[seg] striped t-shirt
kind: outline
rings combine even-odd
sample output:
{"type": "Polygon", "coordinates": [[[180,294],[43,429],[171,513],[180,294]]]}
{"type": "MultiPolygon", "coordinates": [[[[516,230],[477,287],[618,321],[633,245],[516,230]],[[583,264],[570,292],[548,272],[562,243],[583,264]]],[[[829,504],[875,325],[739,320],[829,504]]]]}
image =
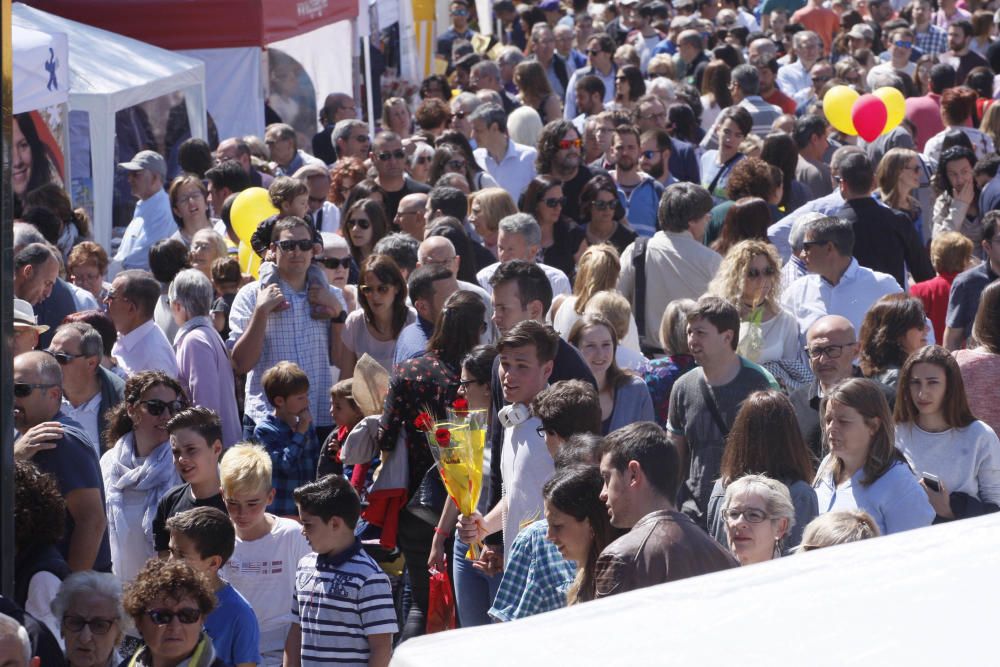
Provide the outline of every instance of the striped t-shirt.
{"type": "Polygon", "coordinates": [[[362,549],[358,540],[351,548],[332,556],[311,553],[300,559],[296,573],[296,591],[292,612],[301,628],[302,638],[301,654],[303,667],[310,665],[367,665],[370,651],[367,636],[376,634],[395,633],[399,630],[388,577],[362,549]]]}

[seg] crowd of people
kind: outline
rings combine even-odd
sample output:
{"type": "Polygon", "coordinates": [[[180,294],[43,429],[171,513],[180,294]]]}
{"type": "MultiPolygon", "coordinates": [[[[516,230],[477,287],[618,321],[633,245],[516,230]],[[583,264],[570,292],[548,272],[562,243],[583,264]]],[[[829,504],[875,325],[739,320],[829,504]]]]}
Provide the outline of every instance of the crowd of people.
{"type": "Polygon", "coordinates": [[[414,99],[386,98],[373,135],[346,93],[328,95],[310,146],[286,123],[273,122],[263,135],[185,141],[178,152],[182,173],[170,180],[164,155],[145,149],[121,164],[138,204],[114,249],[93,242],[91,222],[47,176],[51,166],[30,125],[15,117],[14,330],[16,593],[0,605],[0,647],[71,667],[387,665],[396,644],[441,627],[432,572],[450,571],[459,627],[511,621],[639,588],[1000,510],[1000,230],[1000,105],[992,105],[1000,71],[999,12],[979,1],[618,0],[609,4],[495,1],[497,37],[478,36],[473,3],[453,0],[436,51],[443,73],[424,78],[414,99]],[[457,401],[488,424],[481,502],[466,516],[448,499],[420,420],[444,417],[457,401]],[[898,89],[907,99],[903,121],[870,144],[828,125],[821,100],[833,85],[898,89]],[[242,241],[231,218],[235,200],[249,187],[264,187],[275,210],[242,241]]]}

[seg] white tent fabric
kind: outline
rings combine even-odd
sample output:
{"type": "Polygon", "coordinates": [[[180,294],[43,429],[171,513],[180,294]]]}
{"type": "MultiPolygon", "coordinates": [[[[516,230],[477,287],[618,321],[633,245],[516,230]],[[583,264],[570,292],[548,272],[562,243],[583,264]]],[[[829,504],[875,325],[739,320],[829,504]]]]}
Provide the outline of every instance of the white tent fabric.
{"type": "Polygon", "coordinates": [[[393,667],[431,667],[463,661],[478,667],[528,665],[616,666],[634,665],[708,665],[737,664],[743,667],[786,665],[832,666],[855,665],[989,665],[996,658],[994,602],[1000,598],[1000,570],[997,565],[1000,548],[1000,513],[782,558],[771,562],[675,582],[510,623],[447,632],[407,641],[398,648],[391,663],[393,667]]]}
{"type": "Polygon", "coordinates": [[[69,43],[69,107],[89,113],[91,159],[93,174],[95,241],[110,249],[114,168],[115,112],[176,91],[184,92],[192,136],[206,139],[205,67],[200,61],[123,36],[53,15],[15,2],[12,7],[12,25],[53,33],[66,33],[69,43]]]}
{"type": "Polygon", "coordinates": [[[264,94],[261,49],[253,46],[228,48],[211,48],[176,51],[186,56],[200,60],[205,63],[207,106],[221,138],[250,135],[262,136],[264,125],[264,94]]]}
{"type": "Polygon", "coordinates": [[[17,114],[38,109],[46,109],[66,102],[68,98],[69,81],[67,36],[62,32],[49,33],[14,25],[12,29],[13,91],[13,113],[17,114]]]}

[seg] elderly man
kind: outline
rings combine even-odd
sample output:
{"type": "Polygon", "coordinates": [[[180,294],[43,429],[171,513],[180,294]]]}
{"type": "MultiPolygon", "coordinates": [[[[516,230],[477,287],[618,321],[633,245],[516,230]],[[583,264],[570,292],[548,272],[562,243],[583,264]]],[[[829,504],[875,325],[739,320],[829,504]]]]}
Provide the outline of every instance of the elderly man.
{"type": "Polygon", "coordinates": [[[215,154],[217,164],[232,161],[237,162],[249,176],[251,186],[268,188],[273,179],[271,175],[262,173],[253,168],[250,147],[242,138],[234,137],[221,140],[215,154]]]}
{"type": "Polygon", "coordinates": [[[342,93],[332,93],[326,96],[323,107],[319,113],[320,131],[313,136],[311,141],[313,155],[327,164],[331,164],[337,160],[337,152],[334,148],[332,141],[331,133],[337,123],[343,120],[356,118],[355,102],[352,96],[342,93]]]}
{"type": "Polygon", "coordinates": [[[317,231],[336,233],[340,227],[340,209],[327,199],[331,181],[329,169],[325,166],[310,164],[304,166],[294,173],[294,177],[305,184],[308,189],[308,205],[313,224],[317,231]]]}
{"type": "Polygon", "coordinates": [[[500,106],[492,104],[484,104],[471,115],[472,133],[478,146],[475,151],[475,158],[493,178],[501,188],[507,191],[516,202],[536,174],[535,163],[537,152],[535,148],[515,143],[508,135],[507,126],[507,114],[500,106]]]}
{"type": "Polygon", "coordinates": [[[491,90],[500,95],[504,109],[509,114],[521,105],[521,104],[502,87],[499,68],[495,62],[488,60],[484,60],[473,66],[470,73],[470,89],[474,92],[481,90],[491,90]]]}
{"type": "Polygon", "coordinates": [[[323,162],[298,148],[296,131],[290,125],[283,123],[273,123],[266,128],[264,139],[269,151],[271,161],[276,165],[275,174],[279,176],[290,176],[303,166],[307,164],[316,164],[323,166],[323,162]]]}
{"type": "Polygon", "coordinates": [[[451,115],[450,121],[448,125],[449,129],[460,132],[467,139],[468,139],[473,147],[477,145],[473,135],[472,125],[470,119],[471,115],[484,103],[477,95],[470,92],[462,92],[451,100],[449,104],[451,115]]]}
{"type": "Polygon", "coordinates": [[[67,526],[60,550],[72,570],[77,571],[93,569],[109,572],[111,568],[110,546],[107,538],[103,480],[95,447],[78,424],[61,412],[63,377],[56,358],[45,352],[31,351],[15,357],[13,370],[14,390],[14,425],[18,432],[14,447],[14,457],[32,461],[41,470],[53,476],[66,503],[67,526]]]}
{"type": "Polygon", "coordinates": [[[37,349],[39,342],[39,336],[49,330],[48,325],[39,325],[31,304],[24,300],[15,298],[13,312],[14,316],[13,327],[13,337],[11,343],[12,356],[16,356],[21,353],[37,349]]]}
{"type": "Polygon", "coordinates": [[[66,323],[58,328],[47,351],[62,366],[62,410],[66,415],[80,424],[94,446],[98,456],[116,443],[104,441],[103,437],[107,424],[107,412],[121,402],[124,396],[124,381],[101,365],[103,344],[100,334],[91,325],[84,323],[66,323]]]}
{"type": "Polygon", "coordinates": [[[793,45],[797,60],[781,67],[778,73],[777,82],[780,89],[798,103],[808,98],[813,92],[810,70],[815,63],[822,55],[822,41],[816,33],[805,29],[795,34],[793,38],[793,45]]]}
{"type": "Polygon", "coordinates": [[[476,275],[477,281],[481,287],[491,293],[490,280],[500,265],[515,259],[537,264],[545,273],[551,283],[553,295],[564,294],[568,296],[571,292],[571,286],[565,273],[558,269],[536,261],[541,245],[541,229],[533,217],[522,212],[505,217],[500,221],[497,247],[499,261],[480,270],[476,275]]]}
{"type": "Polygon", "coordinates": [[[164,189],[166,174],[166,163],[161,155],[153,151],[145,150],[136,154],[131,161],[117,165],[128,172],[128,180],[133,195],[139,200],[131,220],[125,231],[118,251],[114,258],[117,268],[149,270],[148,250],[158,241],[173,235],[177,230],[169,199],[164,189]]]}
{"type": "Polygon", "coordinates": [[[399,136],[391,132],[382,132],[376,138],[372,146],[370,157],[377,174],[375,180],[384,193],[384,206],[387,219],[394,220],[400,202],[405,196],[416,193],[429,193],[431,188],[412,179],[405,173],[406,154],[399,136]]]}
{"type": "Polygon", "coordinates": [[[332,141],[336,149],[337,158],[354,157],[363,160],[367,159],[370,149],[369,127],[363,121],[354,119],[347,119],[339,122],[335,125],[331,133],[332,141]]]}
{"type": "Polygon", "coordinates": [[[0,667],[40,667],[39,658],[33,656],[28,633],[16,620],[5,614],[0,614],[0,667]]]}
{"type": "Polygon", "coordinates": [[[112,350],[112,355],[123,370],[129,375],[146,370],[159,370],[174,378],[178,377],[178,369],[172,347],[166,335],[154,322],[154,312],[162,290],[159,283],[149,272],[134,270],[123,272],[116,277],[105,299],[108,314],[115,326],[119,336],[112,350]]]}
{"type": "Polygon", "coordinates": [[[424,240],[426,224],[426,213],[425,208],[427,204],[428,195],[424,193],[416,193],[403,197],[400,201],[393,222],[401,231],[411,236],[418,241],[424,240]]]}
{"type": "Polygon", "coordinates": [[[685,29],[678,34],[677,41],[677,51],[674,58],[678,81],[694,85],[700,90],[701,77],[704,67],[709,61],[708,55],[705,53],[704,40],[701,33],[697,30],[691,29],[685,29]]]}
{"type": "Polygon", "coordinates": [[[37,305],[49,297],[58,278],[60,266],[59,259],[49,245],[41,243],[31,243],[18,251],[14,258],[14,293],[16,297],[28,302],[33,306],[37,305]]]}
{"type": "MultiPolygon", "coordinates": [[[[774,122],[783,113],[780,108],[764,101],[759,93],[760,79],[757,69],[750,65],[739,65],[732,71],[730,88],[734,103],[748,111],[753,119],[753,134],[763,137],[769,133],[774,122]]],[[[720,122],[718,117],[700,144],[705,150],[718,148],[718,129],[720,122]]]]}

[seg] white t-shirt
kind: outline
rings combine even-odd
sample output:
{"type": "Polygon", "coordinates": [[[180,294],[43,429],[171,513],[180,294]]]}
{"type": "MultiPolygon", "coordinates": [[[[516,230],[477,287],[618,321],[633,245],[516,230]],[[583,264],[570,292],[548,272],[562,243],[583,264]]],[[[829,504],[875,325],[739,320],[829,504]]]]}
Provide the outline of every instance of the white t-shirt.
{"type": "Polygon", "coordinates": [[[503,493],[507,501],[507,507],[503,517],[503,534],[505,553],[510,553],[515,538],[522,528],[544,516],[542,488],[554,472],[554,465],[543,438],[536,433],[542,421],[537,417],[531,417],[517,426],[504,429],[501,459],[503,493]]]}
{"type": "Polygon", "coordinates": [[[962,492],[986,502],[1000,504],[1000,439],[986,423],[977,420],[964,428],[954,428],[938,433],[927,432],[912,422],[896,425],[895,436],[896,447],[902,452],[918,475],[930,472],[943,482],[948,492],[962,492]]]}
{"type": "Polygon", "coordinates": [[[298,561],[311,550],[296,520],[273,517],[274,524],[270,533],[254,541],[245,541],[236,536],[234,553],[220,574],[240,593],[245,597],[256,613],[260,629],[260,651],[263,658],[263,667],[281,667],[286,634],[293,620],[292,612],[295,590],[295,575],[298,561]]]}

